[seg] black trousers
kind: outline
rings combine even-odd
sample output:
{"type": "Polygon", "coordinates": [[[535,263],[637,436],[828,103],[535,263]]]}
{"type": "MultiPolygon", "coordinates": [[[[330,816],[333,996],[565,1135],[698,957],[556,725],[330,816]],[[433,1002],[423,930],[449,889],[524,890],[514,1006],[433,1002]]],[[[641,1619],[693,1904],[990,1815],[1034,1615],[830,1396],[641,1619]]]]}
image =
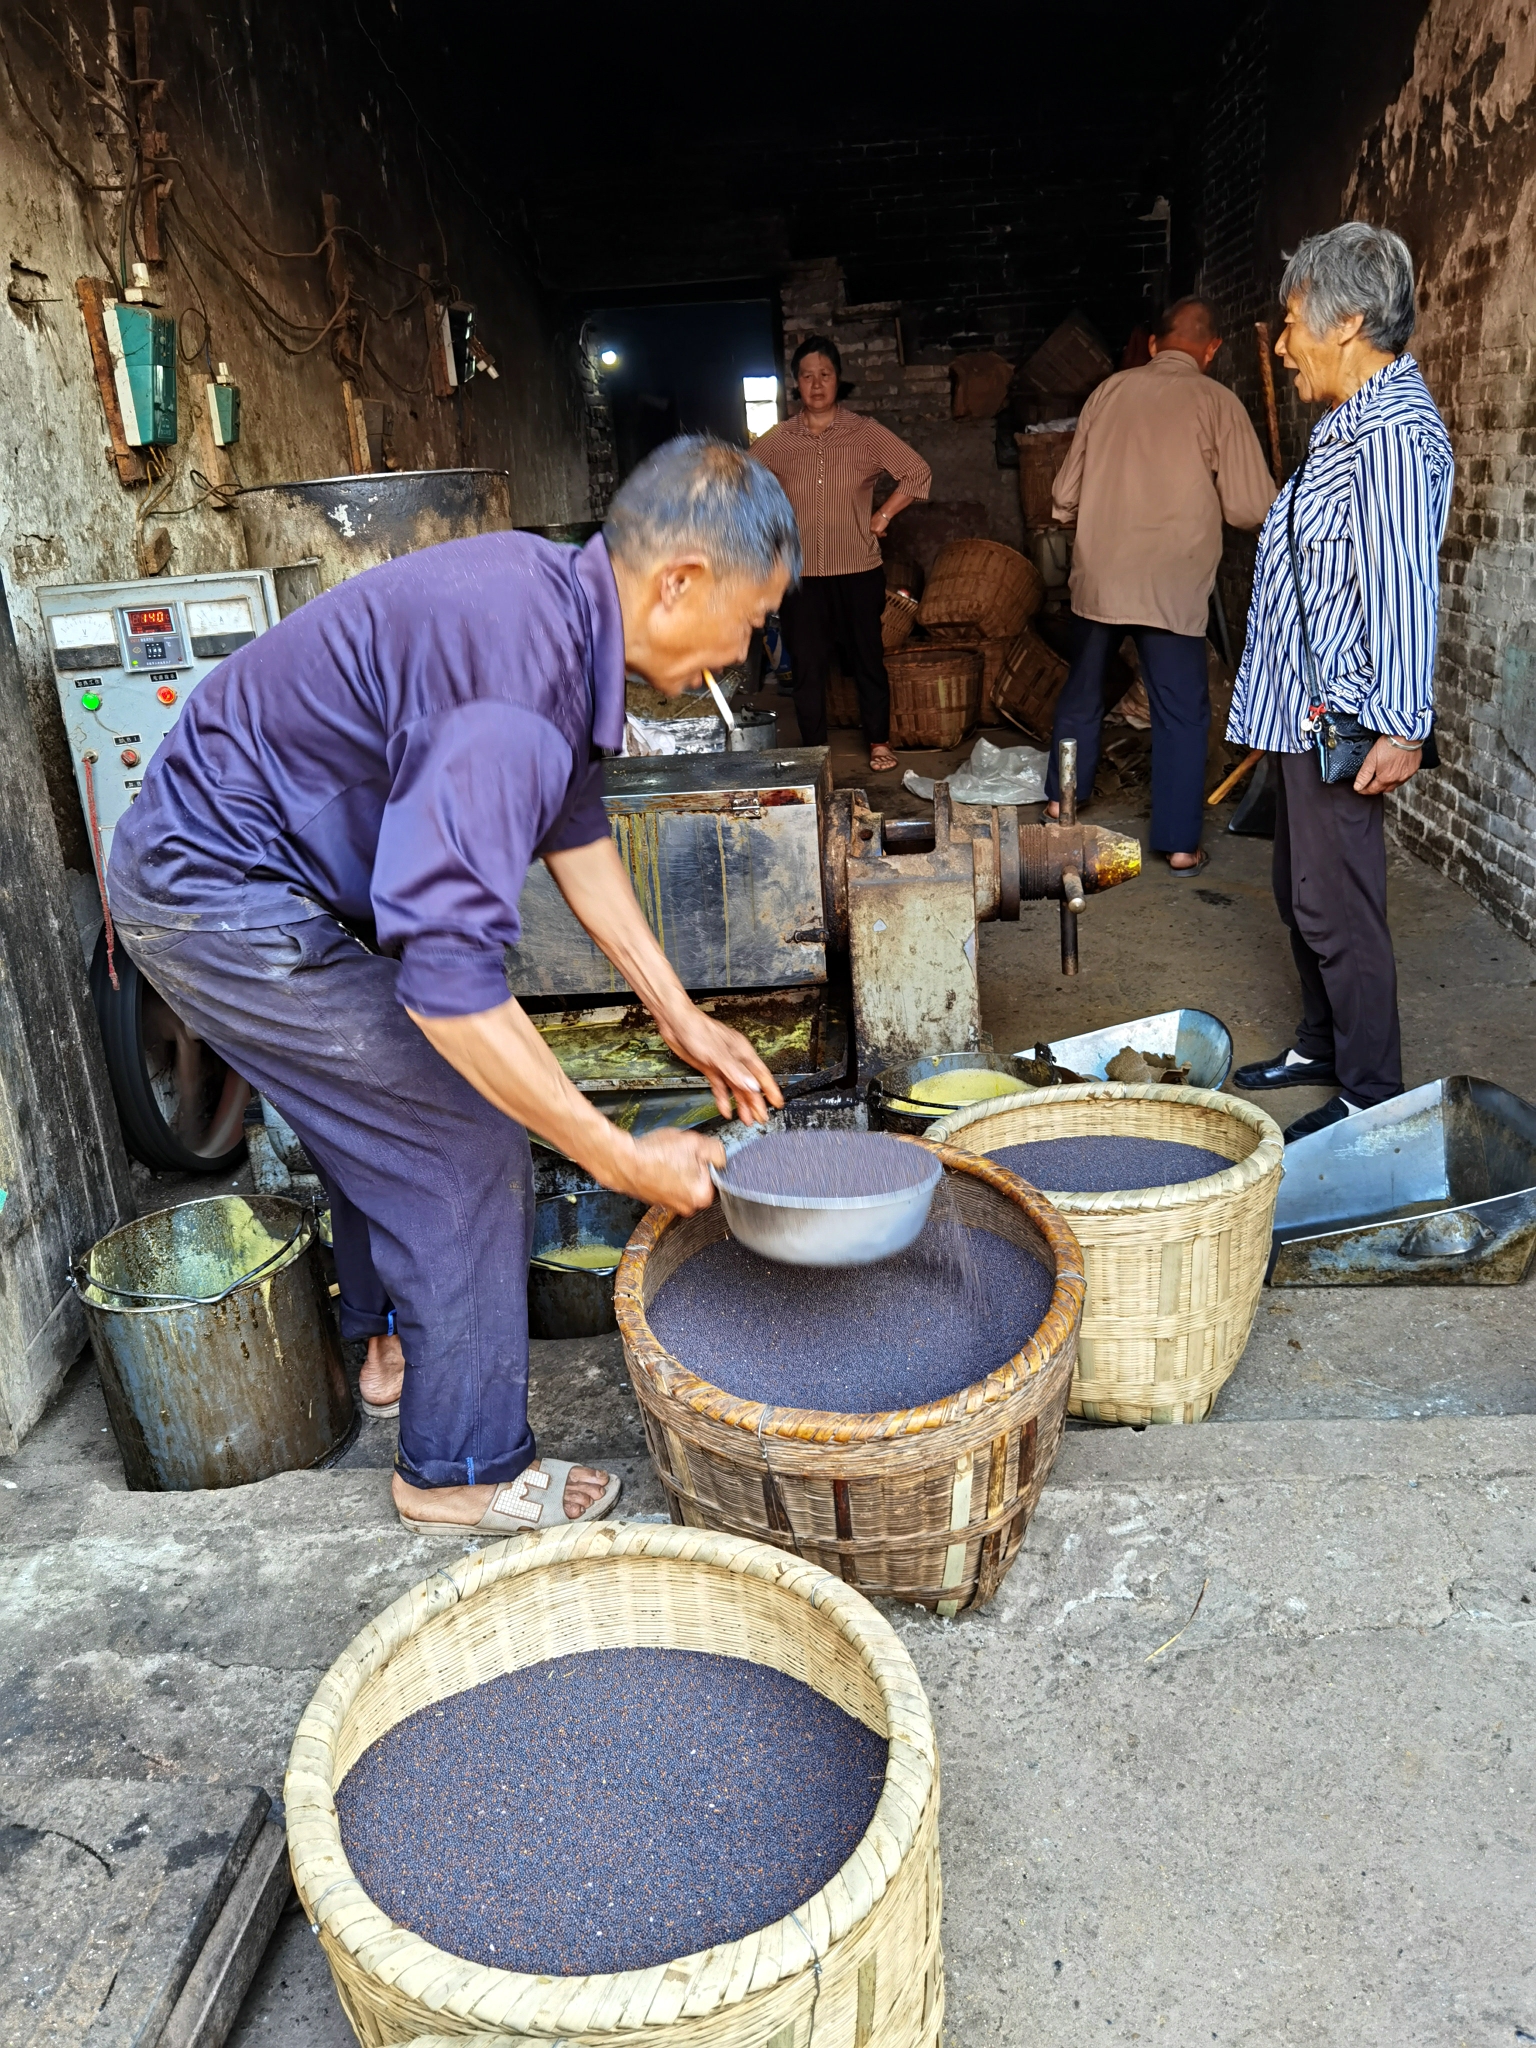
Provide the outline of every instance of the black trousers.
{"type": "Polygon", "coordinates": [[[1344,1096],[1362,1108],[1402,1093],[1401,1045],[1394,952],[1387,921],[1383,798],[1357,794],[1351,783],[1323,784],[1315,753],[1272,755],[1277,797],[1272,885],[1280,915],[1290,932],[1292,950],[1302,986],[1303,1012],[1294,1047],[1304,1058],[1332,1060],[1344,1096]]]}
{"type": "Polygon", "coordinates": [[[1152,799],[1150,841],[1153,851],[1193,853],[1200,847],[1204,816],[1204,784],[1210,709],[1205,639],[1141,625],[1110,625],[1072,615],[1072,660],[1067,680],[1057,703],[1045,786],[1048,800],[1058,801],[1057,750],[1063,738],[1077,741],[1077,789],[1082,802],[1091,797],[1105,711],[1104,688],[1109,659],[1128,632],[1135,638],[1150,708],[1152,737],[1152,799]]]}
{"type": "Polygon", "coordinates": [[[827,744],[826,693],[834,654],[839,655],[851,670],[856,685],[863,733],[870,746],[888,742],[890,726],[889,688],[881,636],[881,621],[886,595],[883,567],[850,574],[807,578],[781,604],[781,622],[793,669],[795,708],[802,746],[827,744]]]}

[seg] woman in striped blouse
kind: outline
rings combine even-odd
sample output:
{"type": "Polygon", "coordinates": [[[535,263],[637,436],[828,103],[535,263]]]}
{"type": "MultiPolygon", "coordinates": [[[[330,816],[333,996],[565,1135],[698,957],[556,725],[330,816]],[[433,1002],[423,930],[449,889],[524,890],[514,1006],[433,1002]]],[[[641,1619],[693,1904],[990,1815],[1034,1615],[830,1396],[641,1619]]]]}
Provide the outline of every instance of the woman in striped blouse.
{"type": "Polygon", "coordinates": [[[1290,1048],[1238,1070],[1234,1085],[1247,1090],[1323,1085],[1339,1092],[1286,1130],[1289,1142],[1403,1092],[1395,964],[1386,915],[1384,796],[1418,771],[1433,723],[1439,549],[1449,511],[1454,461],[1446,430],[1406,344],[1416,321],[1411,252],[1396,234],[1357,222],[1308,238],[1290,260],[1281,285],[1287,318],[1276,347],[1302,401],[1330,407],[1313,428],[1304,462],[1276,499],[1260,538],[1244,653],[1235,687],[1228,737],[1269,751],[1278,794],[1273,887],[1302,983],[1303,1015],[1290,1048]],[[1353,781],[1323,782],[1317,740],[1320,695],[1331,713],[1352,715],[1375,737],[1353,781]],[[1317,686],[1308,686],[1305,633],[1317,686]]]}
{"type": "Polygon", "coordinates": [[[852,667],[872,772],[891,770],[898,764],[888,745],[890,722],[889,688],[880,633],[886,591],[879,542],[897,512],[928,494],[932,471],[915,451],[874,420],[848,410],[837,402],[842,365],[835,343],[813,335],[801,343],[791,359],[802,410],[755,442],[749,452],[777,476],[797,516],[804,555],[804,575],[781,607],[781,621],[794,672],[794,702],[802,745],[825,745],[827,740],[826,691],[833,654],[840,651],[852,667]],[[873,484],[888,472],[897,488],[871,515],[873,484]]]}

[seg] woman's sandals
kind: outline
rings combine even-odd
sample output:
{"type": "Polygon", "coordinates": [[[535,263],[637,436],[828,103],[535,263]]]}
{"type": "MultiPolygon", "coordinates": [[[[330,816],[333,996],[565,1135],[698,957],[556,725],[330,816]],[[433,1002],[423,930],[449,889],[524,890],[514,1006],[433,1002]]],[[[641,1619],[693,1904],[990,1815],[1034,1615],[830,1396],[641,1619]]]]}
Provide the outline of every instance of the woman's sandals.
{"type": "Polygon", "coordinates": [[[396,1509],[402,1524],[414,1533],[435,1534],[466,1532],[511,1535],[602,1519],[612,1512],[622,1490],[622,1478],[616,1473],[609,1474],[605,1490],[579,1515],[569,1517],[564,1510],[565,1489],[575,1462],[541,1457],[538,1469],[527,1468],[517,1478],[498,1487],[481,1519],[475,1523],[417,1520],[396,1509]]]}

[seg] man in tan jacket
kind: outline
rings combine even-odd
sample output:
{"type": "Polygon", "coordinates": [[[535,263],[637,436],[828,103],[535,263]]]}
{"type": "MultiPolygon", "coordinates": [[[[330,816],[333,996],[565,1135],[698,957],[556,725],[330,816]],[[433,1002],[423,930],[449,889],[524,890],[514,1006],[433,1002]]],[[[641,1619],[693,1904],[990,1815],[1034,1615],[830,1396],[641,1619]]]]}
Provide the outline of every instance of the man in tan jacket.
{"type": "Polygon", "coordinates": [[[1055,812],[1057,744],[1077,740],[1079,791],[1090,794],[1098,757],[1106,664],[1128,631],[1136,640],[1151,713],[1153,746],[1151,844],[1177,873],[1195,873],[1209,858],[1200,848],[1209,706],[1205,642],[1208,606],[1221,554],[1223,522],[1250,530],[1261,525],[1276,491],[1249,416],[1233,392],[1204,375],[1222,345],[1209,302],[1187,297],[1172,304],[1159,321],[1149,364],[1109,377],[1087,400],[1054,491],[1053,516],[1076,530],[1071,578],[1073,659],[1056,711],[1047,792],[1055,812]]]}

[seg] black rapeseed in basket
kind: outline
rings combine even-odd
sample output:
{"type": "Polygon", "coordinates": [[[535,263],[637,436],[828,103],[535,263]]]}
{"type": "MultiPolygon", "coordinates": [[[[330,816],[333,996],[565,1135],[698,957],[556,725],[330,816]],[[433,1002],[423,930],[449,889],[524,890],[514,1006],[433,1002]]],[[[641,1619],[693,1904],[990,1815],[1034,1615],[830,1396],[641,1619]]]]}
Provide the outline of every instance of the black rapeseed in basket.
{"type": "Polygon", "coordinates": [[[1226,1170],[1234,1162],[1208,1149],[1170,1141],[1108,1134],[1057,1138],[1007,1146],[988,1153],[991,1160],[1039,1189],[1063,1193],[1090,1194],[1151,1188],[1200,1179],[1226,1170]]]}
{"type": "Polygon", "coordinates": [[[642,1969],[740,1938],[797,1910],[832,1878],[866,1831],[884,1784],[887,1742],[805,1684],[756,1662],[676,1649],[630,1648],[581,1653],[528,1666],[424,1708],[394,1726],[361,1756],[335,1793],[342,1842],[355,1874],[380,1909],[439,1948],[489,1967],[560,1976],[642,1969]]]}

